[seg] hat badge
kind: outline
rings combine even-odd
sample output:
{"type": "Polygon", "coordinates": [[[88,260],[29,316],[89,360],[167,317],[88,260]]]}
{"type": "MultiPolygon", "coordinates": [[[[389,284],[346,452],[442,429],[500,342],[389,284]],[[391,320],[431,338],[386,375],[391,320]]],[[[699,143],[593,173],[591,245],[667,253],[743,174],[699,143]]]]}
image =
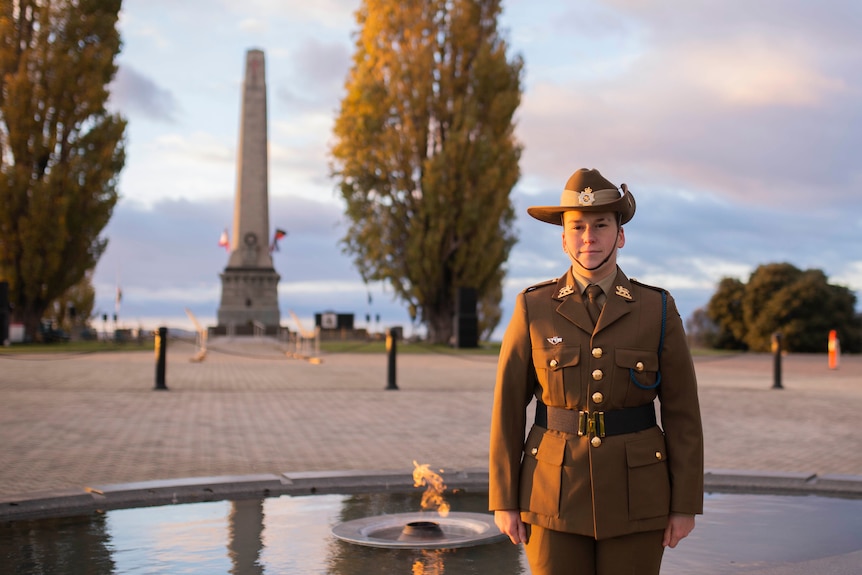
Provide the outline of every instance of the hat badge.
{"type": "Polygon", "coordinates": [[[593,204],[595,200],[591,187],[586,187],[583,191],[579,193],[578,198],[579,205],[584,206],[589,206],[593,204]]]}

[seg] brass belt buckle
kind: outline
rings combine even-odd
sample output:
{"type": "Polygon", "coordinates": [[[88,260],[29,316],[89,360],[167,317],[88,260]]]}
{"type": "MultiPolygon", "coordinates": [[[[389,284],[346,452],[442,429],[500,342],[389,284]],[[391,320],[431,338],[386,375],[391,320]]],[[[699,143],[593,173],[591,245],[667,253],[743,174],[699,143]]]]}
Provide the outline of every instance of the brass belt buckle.
{"type": "Polygon", "coordinates": [[[601,437],[605,437],[605,429],[604,412],[594,412],[595,428],[595,432],[597,436],[601,437]]]}
{"type": "Polygon", "coordinates": [[[586,411],[579,411],[578,431],[578,435],[582,436],[586,434],[593,435],[600,437],[605,437],[606,433],[605,428],[604,412],[595,412],[591,413],[586,411]]]}

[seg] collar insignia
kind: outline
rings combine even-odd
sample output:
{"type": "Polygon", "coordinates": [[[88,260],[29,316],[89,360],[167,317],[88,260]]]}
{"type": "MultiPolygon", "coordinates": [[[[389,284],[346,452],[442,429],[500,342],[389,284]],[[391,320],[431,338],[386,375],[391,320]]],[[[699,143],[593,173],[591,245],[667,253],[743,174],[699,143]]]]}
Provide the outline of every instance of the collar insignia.
{"type": "Polygon", "coordinates": [[[561,298],[569,295],[573,293],[574,293],[574,287],[571,285],[566,285],[566,286],[560,289],[557,295],[557,298],[561,298]]]}
{"type": "Polygon", "coordinates": [[[620,285],[617,285],[615,289],[616,289],[616,295],[617,295],[624,298],[628,300],[632,300],[632,297],[628,289],[620,285]]]}
{"type": "Polygon", "coordinates": [[[578,196],[578,201],[579,205],[584,206],[589,206],[593,204],[595,200],[595,198],[591,188],[587,186],[578,196]]]}
{"type": "Polygon", "coordinates": [[[558,336],[552,336],[554,337],[547,338],[547,341],[553,345],[557,345],[563,342],[563,338],[562,338],[558,336]]]}

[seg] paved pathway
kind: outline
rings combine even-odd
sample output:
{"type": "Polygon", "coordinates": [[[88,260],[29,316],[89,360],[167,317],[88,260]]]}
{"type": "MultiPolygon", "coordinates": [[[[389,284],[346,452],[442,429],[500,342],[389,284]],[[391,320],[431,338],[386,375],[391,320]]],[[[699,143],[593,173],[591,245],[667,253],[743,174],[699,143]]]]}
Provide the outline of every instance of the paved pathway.
{"type": "MultiPolygon", "coordinates": [[[[271,343],[237,343],[215,342],[201,364],[190,361],[195,349],[187,343],[170,343],[166,378],[169,391],[155,391],[155,359],[153,353],[141,352],[0,357],[0,497],[107,484],[192,477],[339,470],[412,470],[413,459],[447,471],[487,467],[487,441],[496,356],[423,354],[398,353],[396,391],[386,389],[387,362],[384,354],[327,354],[320,365],[286,357],[271,343]]],[[[773,390],[773,356],[765,355],[696,358],[705,431],[707,469],[862,475],[862,434],[858,423],[862,409],[862,356],[843,356],[838,370],[828,370],[826,355],[789,355],[782,361],[784,390],[773,390]]]]}

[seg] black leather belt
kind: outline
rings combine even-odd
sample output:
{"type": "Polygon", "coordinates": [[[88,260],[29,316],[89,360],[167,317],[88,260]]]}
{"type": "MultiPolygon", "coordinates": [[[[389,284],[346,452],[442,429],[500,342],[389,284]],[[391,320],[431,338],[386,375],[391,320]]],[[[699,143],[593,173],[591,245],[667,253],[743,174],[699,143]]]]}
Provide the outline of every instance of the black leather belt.
{"type": "Polygon", "coordinates": [[[535,425],[580,436],[587,435],[594,435],[600,437],[632,433],[649,429],[657,424],[654,403],[649,403],[636,407],[607,411],[578,411],[545,405],[542,401],[537,403],[535,425]]]}

